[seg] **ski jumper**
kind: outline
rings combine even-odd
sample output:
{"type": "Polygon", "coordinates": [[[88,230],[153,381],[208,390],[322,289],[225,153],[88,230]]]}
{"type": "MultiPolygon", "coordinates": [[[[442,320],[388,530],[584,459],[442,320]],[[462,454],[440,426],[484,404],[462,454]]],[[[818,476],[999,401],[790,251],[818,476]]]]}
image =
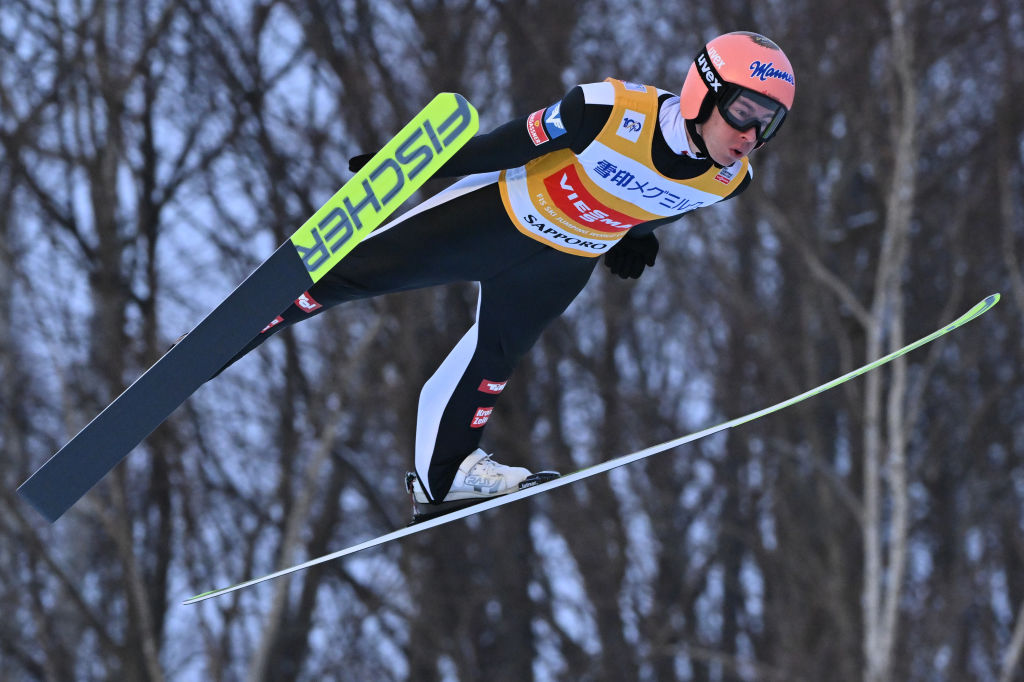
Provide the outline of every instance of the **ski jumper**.
{"type": "Polygon", "coordinates": [[[585,286],[600,256],[629,234],[646,234],[690,211],[737,195],[747,187],[752,175],[747,158],[723,169],[688,146],[678,97],[653,87],[612,80],[573,87],[560,102],[472,138],[441,170],[439,176],[468,176],[375,231],[245,347],[233,362],[285,327],[347,301],[465,280],[479,283],[476,321],[421,389],[415,437],[415,469],[431,501],[443,500],[463,459],[478,447],[484,428],[518,361],[585,286]]]}

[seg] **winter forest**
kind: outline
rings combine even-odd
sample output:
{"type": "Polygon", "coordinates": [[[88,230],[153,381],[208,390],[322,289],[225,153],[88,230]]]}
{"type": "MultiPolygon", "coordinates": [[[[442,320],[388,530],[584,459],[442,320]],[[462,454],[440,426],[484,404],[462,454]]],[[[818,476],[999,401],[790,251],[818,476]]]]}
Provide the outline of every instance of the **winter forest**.
{"type": "MultiPolygon", "coordinates": [[[[0,678],[7,680],[781,681],[1024,680],[1024,6],[1017,0],[722,1],[620,0],[1,0],[0,5],[0,291],[0,678]],[[567,313],[546,331],[508,385],[483,442],[501,462],[569,472],[759,410],[828,381],[940,328],[991,293],[1003,301],[984,316],[879,370],[763,419],[558,490],[198,605],[180,601],[402,528],[411,510],[405,490],[419,388],[472,322],[477,288],[469,283],[351,303],[282,334],[205,386],[52,527],[16,494],[16,487],[205,315],[349,178],[348,157],[378,149],[437,92],[460,92],[480,110],[482,131],[549,105],[574,85],[613,76],[675,90],[705,39],[741,28],[767,34],[788,52],[798,80],[795,106],[777,138],[754,154],[755,184],[740,198],[662,228],[659,261],[637,281],[622,281],[601,267],[567,313]]],[[[420,199],[448,184],[434,179],[420,199]]]]}

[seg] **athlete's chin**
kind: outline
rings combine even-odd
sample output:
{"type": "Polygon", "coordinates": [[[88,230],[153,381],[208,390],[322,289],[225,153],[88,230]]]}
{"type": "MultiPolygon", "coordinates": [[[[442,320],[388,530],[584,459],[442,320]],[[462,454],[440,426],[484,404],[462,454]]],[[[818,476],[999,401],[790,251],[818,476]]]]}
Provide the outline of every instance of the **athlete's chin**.
{"type": "Polygon", "coordinates": [[[726,167],[731,165],[740,160],[743,156],[742,154],[738,154],[734,151],[730,150],[729,152],[714,154],[709,154],[712,160],[719,166],[726,167]]]}

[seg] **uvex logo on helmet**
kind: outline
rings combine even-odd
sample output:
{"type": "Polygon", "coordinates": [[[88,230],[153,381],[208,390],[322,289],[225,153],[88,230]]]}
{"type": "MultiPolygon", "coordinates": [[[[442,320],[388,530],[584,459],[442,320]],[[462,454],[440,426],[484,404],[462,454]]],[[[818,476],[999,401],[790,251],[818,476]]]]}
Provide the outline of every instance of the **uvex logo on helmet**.
{"type": "Polygon", "coordinates": [[[701,53],[696,60],[709,89],[716,93],[720,91],[722,83],[709,63],[705,54],[701,53]]]}
{"type": "Polygon", "coordinates": [[[714,47],[708,45],[707,53],[716,68],[722,68],[725,66],[725,62],[723,58],[717,51],[714,47]]]}
{"type": "Polygon", "coordinates": [[[760,34],[740,31],[721,35],[708,42],[690,64],[680,95],[680,107],[683,118],[701,123],[706,120],[718,103],[737,87],[746,88],[777,102],[787,111],[791,108],[795,94],[795,77],[790,61],[778,45],[760,34]]]}

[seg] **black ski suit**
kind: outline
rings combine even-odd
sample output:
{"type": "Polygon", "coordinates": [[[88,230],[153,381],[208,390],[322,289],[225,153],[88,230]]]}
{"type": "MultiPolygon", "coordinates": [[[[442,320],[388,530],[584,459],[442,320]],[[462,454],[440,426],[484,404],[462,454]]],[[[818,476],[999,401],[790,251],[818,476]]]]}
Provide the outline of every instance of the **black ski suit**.
{"type": "MultiPolygon", "coordinates": [[[[522,166],[531,160],[563,148],[578,153],[588,147],[608,121],[613,106],[586,100],[584,86],[574,86],[560,102],[561,127],[556,138],[530,132],[540,113],[510,121],[487,134],[476,135],[437,174],[443,177],[470,176],[375,231],[235,356],[233,362],[282,329],[343,302],[429,286],[466,281],[480,283],[476,322],[422,388],[417,423],[415,466],[431,500],[443,500],[463,459],[478,447],[484,427],[501,392],[523,354],[530,349],[546,326],[561,314],[585,286],[598,259],[563,252],[522,233],[510,219],[498,190],[497,171],[522,166]]],[[[669,178],[686,179],[706,173],[714,164],[687,151],[680,152],[679,129],[671,145],[658,125],[652,146],[652,159],[658,172],[669,178]]],[[[620,253],[631,249],[636,235],[649,235],[655,227],[678,219],[674,216],[639,224],[613,248],[620,253]]],[[[666,103],[678,110],[678,98],[659,90],[659,112],[666,103]]],[[[725,199],[736,196],[750,184],[748,174],[725,199]]]]}

